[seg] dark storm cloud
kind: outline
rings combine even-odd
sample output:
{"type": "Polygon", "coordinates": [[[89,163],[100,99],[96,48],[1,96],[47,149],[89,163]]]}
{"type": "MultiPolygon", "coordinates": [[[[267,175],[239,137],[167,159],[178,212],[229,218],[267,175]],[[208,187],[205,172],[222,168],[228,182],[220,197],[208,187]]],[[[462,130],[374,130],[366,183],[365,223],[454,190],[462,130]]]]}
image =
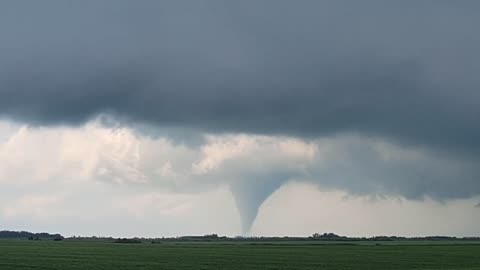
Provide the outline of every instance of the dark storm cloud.
{"type": "Polygon", "coordinates": [[[100,113],[110,113],[128,120],[161,126],[174,126],[201,129],[213,132],[244,132],[314,137],[342,132],[355,132],[394,139],[410,144],[426,144],[442,149],[453,149],[480,154],[478,117],[480,113],[480,81],[477,73],[480,68],[480,38],[478,32],[480,5],[475,2],[425,1],[243,1],[3,1],[0,5],[0,115],[41,125],[81,123],[100,113]]]}

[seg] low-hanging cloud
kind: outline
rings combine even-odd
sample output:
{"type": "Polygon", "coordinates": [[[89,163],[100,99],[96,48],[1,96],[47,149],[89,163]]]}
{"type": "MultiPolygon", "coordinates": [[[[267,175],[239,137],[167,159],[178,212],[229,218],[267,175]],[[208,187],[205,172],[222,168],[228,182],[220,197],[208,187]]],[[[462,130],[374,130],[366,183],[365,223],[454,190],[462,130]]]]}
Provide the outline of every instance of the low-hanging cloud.
{"type": "Polygon", "coordinates": [[[479,20],[475,11],[480,9],[477,3],[419,2],[385,3],[381,1],[354,2],[308,1],[297,3],[286,1],[244,1],[237,3],[220,1],[193,1],[180,3],[172,1],[133,3],[128,1],[65,3],[60,1],[26,2],[7,1],[1,4],[0,87],[0,115],[38,124],[78,124],[106,111],[134,122],[202,129],[211,132],[242,132],[315,137],[343,132],[358,132],[370,135],[387,137],[412,144],[425,144],[478,154],[480,130],[476,122],[480,112],[477,105],[480,98],[477,90],[480,85],[475,72],[480,68],[479,39],[475,27],[479,20]]]}
{"type": "Polygon", "coordinates": [[[184,193],[195,193],[224,187],[229,188],[235,199],[244,232],[248,231],[255,219],[260,205],[276,190],[287,182],[294,181],[313,183],[326,190],[340,190],[359,195],[398,196],[410,199],[430,198],[443,201],[448,199],[469,198],[477,196],[480,192],[478,161],[473,159],[444,156],[426,149],[404,147],[382,140],[358,136],[337,136],[312,140],[306,140],[292,137],[238,134],[204,135],[204,143],[195,146],[177,143],[166,136],[151,137],[127,127],[105,127],[99,120],[80,127],[43,128],[35,127],[19,127],[13,130],[6,140],[0,143],[0,163],[7,165],[0,167],[0,181],[5,184],[15,183],[19,186],[75,185],[79,183],[110,183],[116,186],[129,186],[134,189],[149,191],[153,188],[184,193]]]}

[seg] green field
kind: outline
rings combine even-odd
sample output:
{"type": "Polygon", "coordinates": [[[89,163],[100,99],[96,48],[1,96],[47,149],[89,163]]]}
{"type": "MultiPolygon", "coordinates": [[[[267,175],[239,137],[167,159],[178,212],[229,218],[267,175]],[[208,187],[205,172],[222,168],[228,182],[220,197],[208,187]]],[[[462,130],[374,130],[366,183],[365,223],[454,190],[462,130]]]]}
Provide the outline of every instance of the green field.
{"type": "Polygon", "coordinates": [[[480,245],[475,243],[433,242],[411,242],[393,243],[359,242],[361,243],[346,242],[342,244],[325,242],[321,243],[302,242],[272,243],[242,243],[232,242],[210,243],[206,242],[198,243],[172,242],[161,244],[123,244],[98,241],[80,241],[68,240],[56,242],[49,241],[0,240],[0,269],[119,269],[312,269],[480,269],[480,245]]]}

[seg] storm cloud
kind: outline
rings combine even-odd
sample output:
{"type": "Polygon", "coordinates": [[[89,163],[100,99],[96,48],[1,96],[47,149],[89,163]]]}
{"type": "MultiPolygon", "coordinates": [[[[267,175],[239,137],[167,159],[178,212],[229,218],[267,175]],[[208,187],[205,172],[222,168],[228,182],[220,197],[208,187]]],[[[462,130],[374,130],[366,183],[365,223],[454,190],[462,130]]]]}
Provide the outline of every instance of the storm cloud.
{"type": "MultiPolygon", "coordinates": [[[[271,1],[1,1],[0,10],[0,117],[35,126],[82,126],[100,115],[108,115],[128,127],[144,125],[157,129],[164,128],[191,141],[200,136],[200,142],[185,148],[193,153],[180,165],[194,171],[169,177],[176,180],[173,186],[192,186],[196,181],[187,181],[187,185],[177,183],[194,176],[204,182],[228,182],[242,216],[245,230],[250,227],[262,202],[283,183],[293,179],[299,179],[359,194],[379,193],[396,194],[410,198],[429,196],[437,199],[464,198],[480,194],[480,124],[480,76],[480,36],[478,32],[480,4],[473,1],[271,1]],[[243,134],[255,150],[225,163],[218,169],[196,163],[204,148],[219,140],[228,147],[235,147],[240,139],[231,134],[243,134]],[[308,146],[325,150],[302,159],[298,167],[287,150],[282,161],[262,152],[278,151],[276,140],[288,140],[293,138],[308,146]],[[259,165],[247,162],[254,156],[259,165]]],[[[136,179],[166,177],[142,175],[165,162],[125,173],[136,179]]]]}
{"type": "Polygon", "coordinates": [[[305,1],[301,3],[286,1],[248,1],[237,3],[227,1],[151,2],[134,3],[127,1],[66,3],[61,1],[31,2],[6,1],[1,4],[0,87],[0,113],[6,116],[39,124],[80,123],[105,111],[136,121],[160,125],[193,127],[215,132],[220,131],[318,136],[341,132],[359,132],[371,135],[386,136],[414,143],[459,147],[478,154],[480,129],[476,123],[479,115],[480,85],[476,71],[480,68],[479,39],[475,27],[480,21],[476,13],[480,6],[473,2],[452,3],[440,1],[389,3],[377,0],[360,3],[336,1],[305,1]]]}

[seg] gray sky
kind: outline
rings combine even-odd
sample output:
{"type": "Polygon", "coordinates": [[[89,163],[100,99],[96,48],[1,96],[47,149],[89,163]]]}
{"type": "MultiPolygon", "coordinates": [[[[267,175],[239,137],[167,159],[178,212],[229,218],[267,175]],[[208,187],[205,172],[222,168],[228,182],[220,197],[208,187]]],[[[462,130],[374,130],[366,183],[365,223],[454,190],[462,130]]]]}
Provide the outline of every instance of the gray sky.
{"type": "MultiPolygon", "coordinates": [[[[238,220],[221,229],[227,233],[280,233],[272,218],[256,219],[259,210],[282,190],[284,194],[308,193],[313,197],[323,195],[305,191],[305,187],[347,196],[384,198],[378,202],[365,204],[365,214],[395,197],[406,201],[409,209],[429,209],[446,219],[451,218],[451,207],[463,207],[461,213],[479,212],[476,206],[480,192],[480,128],[477,123],[480,115],[480,82],[477,73],[480,68],[479,4],[475,1],[188,1],[113,1],[1,1],[0,10],[0,160],[4,160],[0,173],[0,181],[6,188],[1,191],[9,194],[0,206],[0,221],[4,224],[26,224],[35,227],[42,222],[33,220],[21,221],[22,209],[36,209],[28,205],[43,205],[45,213],[57,204],[67,205],[60,212],[82,220],[90,214],[76,207],[98,184],[103,186],[106,198],[94,197],[118,211],[119,218],[124,214],[115,199],[140,200],[138,212],[174,209],[184,202],[201,201],[206,212],[212,204],[206,194],[213,192],[233,206],[217,212],[219,220],[233,212],[238,220]],[[82,195],[71,195],[69,190],[80,184],[82,195]]],[[[199,224],[190,227],[183,224],[187,221],[171,219],[171,235],[214,230],[218,224],[189,216],[199,224]]],[[[333,199],[328,203],[349,215],[355,204],[341,209],[342,203],[333,199]]],[[[444,234],[479,234],[471,229],[445,230],[444,234]]],[[[72,224],[44,228],[76,233],[72,224]]],[[[280,232],[312,233],[293,226],[280,232]]],[[[322,200],[298,200],[311,203],[298,207],[307,209],[322,200]]],[[[130,235],[133,224],[127,224],[125,230],[113,233],[130,235]]],[[[309,220],[311,227],[323,225],[321,220],[309,220]]],[[[374,232],[344,230],[348,233],[361,234],[374,232]]],[[[460,224],[469,226],[468,214],[460,224]]],[[[388,232],[386,224],[377,233],[388,232]]],[[[405,234],[421,233],[413,228],[405,234]]],[[[84,221],[94,229],[97,223],[84,221]]]]}

